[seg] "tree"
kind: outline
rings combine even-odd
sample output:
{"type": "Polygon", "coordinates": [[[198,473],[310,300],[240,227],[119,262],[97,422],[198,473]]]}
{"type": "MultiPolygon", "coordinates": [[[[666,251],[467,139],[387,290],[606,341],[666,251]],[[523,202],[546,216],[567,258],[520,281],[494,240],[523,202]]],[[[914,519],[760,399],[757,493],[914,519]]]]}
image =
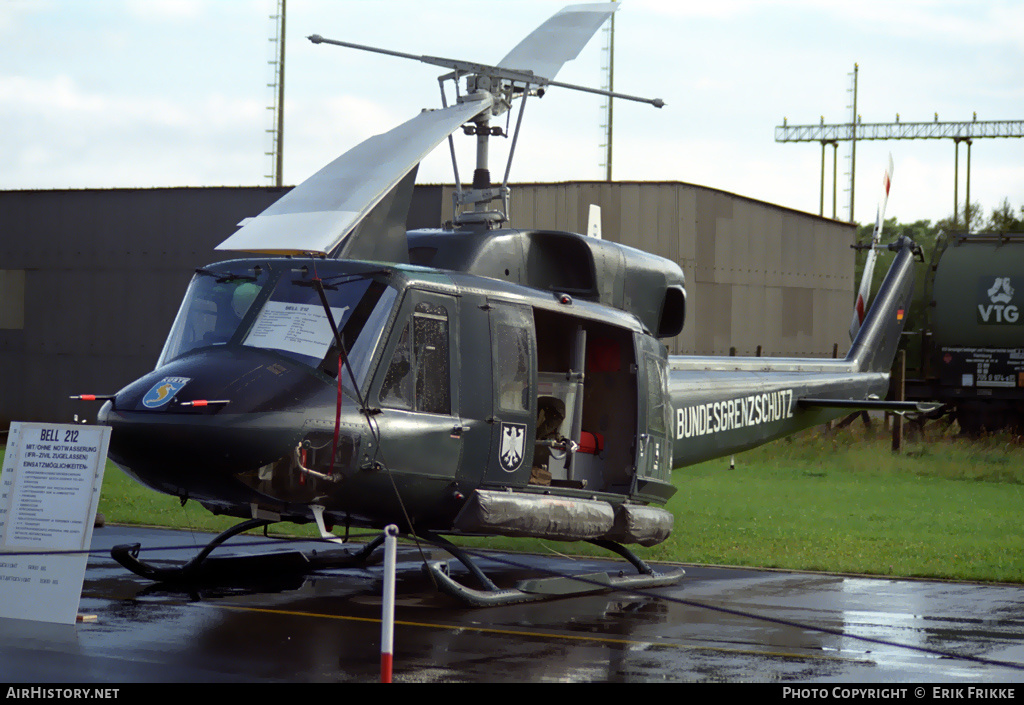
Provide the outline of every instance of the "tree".
{"type": "MultiPolygon", "coordinates": [[[[882,244],[894,243],[902,234],[910,237],[921,247],[924,260],[930,266],[933,262],[935,249],[941,233],[962,233],[965,229],[964,213],[959,213],[957,219],[951,215],[934,223],[929,220],[919,220],[912,223],[900,223],[894,218],[886,219],[883,229],[882,244]]],[[[1019,209],[1019,218],[1005,197],[1002,204],[994,210],[987,220],[981,220],[982,209],[979,203],[970,204],[968,211],[973,232],[1024,232],[1024,205],[1019,209]]],[[[907,317],[905,329],[909,334],[904,336],[902,344],[911,343],[907,348],[908,355],[907,362],[909,370],[920,365],[919,357],[920,345],[911,342],[915,334],[924,324],[926,316],[925,285],[926,277],[923,270],[915,277],[914,295],[907,317]]],[[[892,258],[885,253],[879,257],[873,273],[872,296],[877,293],[892,258]]],[[[862,244],[870,242],[873,233],[874,223],[858,226],[857,241],[862,244]]],[[[858,288],[866,257],[866,251],[860,250],[856,257],[854,287],[858,288]]]]}
{"type": "Polygon", "coordinates": [[[1019,210],[1019,218],[1015,213],[1009,202],[1009,198],[1004,198],[1002,204],[998,207],[992,210],[991,215],[985,226],[986,230],[1003,233],[1012,232],[1024,232],[1024,205],[1019,210]]]}
{"type": "Polygon", "coordinates": [[[940,220],[936,224],[937,229],[947,232],[963,232],[968,230],[968,222],[970,225],[970,230],[974,232],[986,229],[984,222],[981,218],[983,211],[981,204],[976,202],[965,204],[963,211],[940,220]]]}

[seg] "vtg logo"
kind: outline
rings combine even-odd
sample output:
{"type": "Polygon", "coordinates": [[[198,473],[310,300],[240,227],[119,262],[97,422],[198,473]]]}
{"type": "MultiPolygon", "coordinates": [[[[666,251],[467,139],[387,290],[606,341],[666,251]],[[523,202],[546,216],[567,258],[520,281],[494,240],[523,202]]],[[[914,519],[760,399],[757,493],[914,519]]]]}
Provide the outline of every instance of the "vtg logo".
{"type": "Polygon", "coordinates": [[[1015,291],[1011,281],[1011,277],[994,277],[996,278],[987,277],[980,280],[979,285],[981,292],[979,299],[984,302],[978,304],[978,323],[989,325],[1008,325],[1017,324],[1020,319],[1020,312],[1018,306],[1012,303],[1015,291]]]}

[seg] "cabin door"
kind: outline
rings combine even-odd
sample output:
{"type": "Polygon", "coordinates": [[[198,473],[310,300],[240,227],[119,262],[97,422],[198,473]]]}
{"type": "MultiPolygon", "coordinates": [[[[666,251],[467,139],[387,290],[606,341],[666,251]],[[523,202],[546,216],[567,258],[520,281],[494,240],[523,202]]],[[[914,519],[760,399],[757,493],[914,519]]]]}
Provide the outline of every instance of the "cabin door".
{"type": "Polygon", "coordinates": [[[536,424],[536,383],[537,358],[532,307],[490,299],[488,303],[492,368],[492,382],[491,451],[484,479],[485,484],[526,486],[530,477],[534,452],[536,424]]]}
{"type": "Polygon", "coordinates": [[[385,461],[393,469],[425,475],[454,478],[461,462],[462,446],[460,432],[461,422],[455,415],[459,403],[457,386],[452,384],[452,353],[457,347],[457,300],[453,297],[431,292],[409,289],[386,349],[376,395],[382,411],[376,420],[383,438],[394,439],[383,448],[385,461]]]}

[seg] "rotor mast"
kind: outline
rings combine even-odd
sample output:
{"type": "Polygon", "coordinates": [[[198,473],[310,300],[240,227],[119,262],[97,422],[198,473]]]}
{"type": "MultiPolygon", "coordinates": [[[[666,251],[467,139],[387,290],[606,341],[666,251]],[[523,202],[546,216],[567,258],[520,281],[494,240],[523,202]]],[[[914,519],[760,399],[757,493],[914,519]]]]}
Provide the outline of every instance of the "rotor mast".
{"type": "Polygon", "coordinates": [[[455,172],[454,223],[461,226],[495,228],[508,220],[509,176],[526,100],[530,95],[543,96],[548,86],[552,86],[650,104],[659,108],[664,106],[664,101],[555,81],[553,77],[565,62],[574,58],[598,28],[617,8],[615,2],[604,5],[581,5],[563,9],[521,42],[496,66],[439,57],[412,54],[310,35],[309,40],[316,44],[324,43],[409,59],[450,69],[449,73],[439,77],[443,107],[448,108],[444,82],[453,81],[457,104],[490,99],[490,108],[482,111],[468,124],[462,126],[464,134],[476,136],[476,163],[471,188],[465,191],[461,186],[452,137],[448,138],[455,172]],[[500,127],[491,127],[491,119],[509,111],[515,98],[522,98],[502,185],[492,186],[489,164],[489,139],[498,136],[509,137],[500,127]],[[460,92],[460,81],[466,78],[465,93],[460,92]],[[502,203],[496,208],[490,204],[499,198],[502,203]]]}

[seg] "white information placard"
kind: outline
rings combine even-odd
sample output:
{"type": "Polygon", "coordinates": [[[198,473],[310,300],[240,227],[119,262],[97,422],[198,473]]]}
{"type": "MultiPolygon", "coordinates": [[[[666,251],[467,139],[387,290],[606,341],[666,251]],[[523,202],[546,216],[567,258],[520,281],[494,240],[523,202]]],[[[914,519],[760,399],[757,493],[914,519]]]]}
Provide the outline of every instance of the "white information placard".
{"type": "MultiPolygon", "coordinates": [[[[264,307],[243,343],[248,346],[287,351],[318,359],[323,359],[333,339],[333,333],[323,308],[318,305],[299,304],[270,301],[264,307]]],[[[332,315],[339,328],[343,327],[344,318],[349,306],[339,308],[331,307],[332,315]]]]}
{"type": "Polygon", "coordinates": [[[0,487],[0,617],[75,624],[97,507],[101,491],[110,435],[110,427],[64,424],[13,422],[10,428],[0,487]]]}

